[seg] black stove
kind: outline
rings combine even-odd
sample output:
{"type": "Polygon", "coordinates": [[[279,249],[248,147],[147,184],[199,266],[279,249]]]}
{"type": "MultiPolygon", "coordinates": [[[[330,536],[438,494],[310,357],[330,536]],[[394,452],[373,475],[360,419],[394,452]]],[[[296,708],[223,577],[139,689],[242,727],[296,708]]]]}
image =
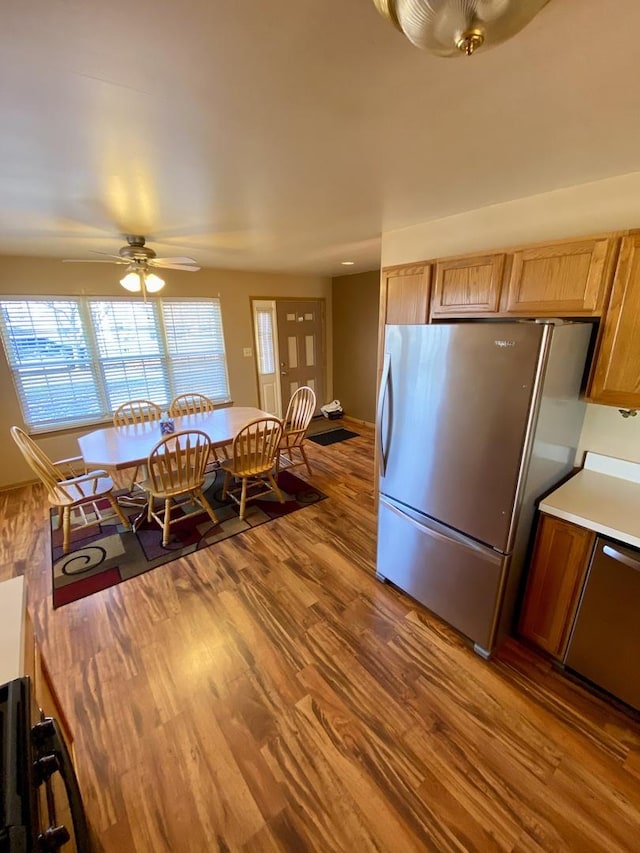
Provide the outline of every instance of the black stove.
{"type": "Polygon", "coordinates": [[[33,698],[30,678],[20,678],[0,686],[0,853],[54,853],[59,850],[71,853],[90,853],[90,844],[85,815],[78,785],[70,755],[57,721],[41,712],[33,698]]]}

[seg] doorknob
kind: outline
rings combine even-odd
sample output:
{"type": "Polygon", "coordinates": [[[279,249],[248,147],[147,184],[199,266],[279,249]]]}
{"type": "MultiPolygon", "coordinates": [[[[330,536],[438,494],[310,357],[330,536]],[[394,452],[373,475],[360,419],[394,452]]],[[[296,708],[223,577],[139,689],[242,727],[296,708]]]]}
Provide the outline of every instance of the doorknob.
{"type": "Polygon", "coordinates": [[[288,373],[286,362],[282,361],[281,361],[280,365],[281,369],[281,375],[287,375],[288,373]]]}
{"type": "Polygon", "coordinates": [[[288,373],[288,371],[284,369],[281,369],[281,375],[287,375],[288,373]]]}

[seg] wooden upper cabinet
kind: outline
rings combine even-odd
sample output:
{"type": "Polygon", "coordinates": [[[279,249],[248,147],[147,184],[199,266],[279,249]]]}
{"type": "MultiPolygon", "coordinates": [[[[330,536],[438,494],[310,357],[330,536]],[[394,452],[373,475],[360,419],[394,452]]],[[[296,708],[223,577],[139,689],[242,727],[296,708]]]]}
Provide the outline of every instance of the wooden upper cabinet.
{"type": "Polygon", "coordinates": [[[436,264],[431,313],[433,317],[457,316],[498,311],[505,260],[505,254],[492,254],[480,256],[469,256],[441,261],[436,264]]]}
{"type": "Polygon", "coordinates": [[[520,249],[513,253],[510,276],[503,310],[509,313],[530,316],[597,316],[601,314],[613,272],[618,241],[616,236],[574,241],[520,249]]]}
{"type": "Polygon", "coordinates": [[[588,396],[589,401],[628,408],[640,408],[640,233],[623,238],[611,297],[605,317],[588,396]]]}
{"type": "Polygon", "coordinates": [[[595,533],[573,524],[547,515],[541,515],[524,598],[519,625],[520,634],[559,659],[564,655],[595,540],[595,533]]]}
{"type": "Polygon", "coordinates": [[[387,324],[423,324],[428,322],[429,318],[430,292],[430,279],[431,267],[427,264],[413,265],[383,269],[382,275],[380,320],[382,325],[387,324]]]}

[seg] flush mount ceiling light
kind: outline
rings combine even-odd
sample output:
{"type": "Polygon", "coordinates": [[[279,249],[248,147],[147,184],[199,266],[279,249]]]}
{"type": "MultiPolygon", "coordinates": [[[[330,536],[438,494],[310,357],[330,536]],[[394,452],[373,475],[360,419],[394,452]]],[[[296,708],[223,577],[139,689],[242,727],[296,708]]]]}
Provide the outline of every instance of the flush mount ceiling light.
{"type": "Polygon", "coordinates": [[[451,57],[463,55],[471,56],[480,47],[487,48],[505,41],[523,29],[549,0],[373,0],[378,11],[389,20],[417,47],[428,50],[438,56],[451,57]]]}

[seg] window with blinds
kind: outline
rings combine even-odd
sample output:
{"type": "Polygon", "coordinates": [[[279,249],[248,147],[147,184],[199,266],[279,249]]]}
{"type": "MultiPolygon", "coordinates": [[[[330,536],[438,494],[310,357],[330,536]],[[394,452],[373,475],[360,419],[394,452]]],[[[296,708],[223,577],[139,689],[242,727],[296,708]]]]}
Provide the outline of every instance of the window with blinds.
{"type": "Polygon", "coordinates": [[[166,407],[177,393],[202,392],[217,402],[228,402],[230,398],[221,313],[219,300],[156,300],[144,301],[79,298],[75,299],[5,299],[0,302],[0,331],[22,409],[25,424],[34,431],[91,423],[110,418],[115,408],[130,399],[146,398],[166,407]]]}
{"type": "Polygon", "coordinates": [[[275,351],[273,333],[273,317],[271,308],[258,308],[255,313],[255,323],[257,336],[258,350],[258,367],[260,375],[269,375],[275,373],[275,351]]]}

